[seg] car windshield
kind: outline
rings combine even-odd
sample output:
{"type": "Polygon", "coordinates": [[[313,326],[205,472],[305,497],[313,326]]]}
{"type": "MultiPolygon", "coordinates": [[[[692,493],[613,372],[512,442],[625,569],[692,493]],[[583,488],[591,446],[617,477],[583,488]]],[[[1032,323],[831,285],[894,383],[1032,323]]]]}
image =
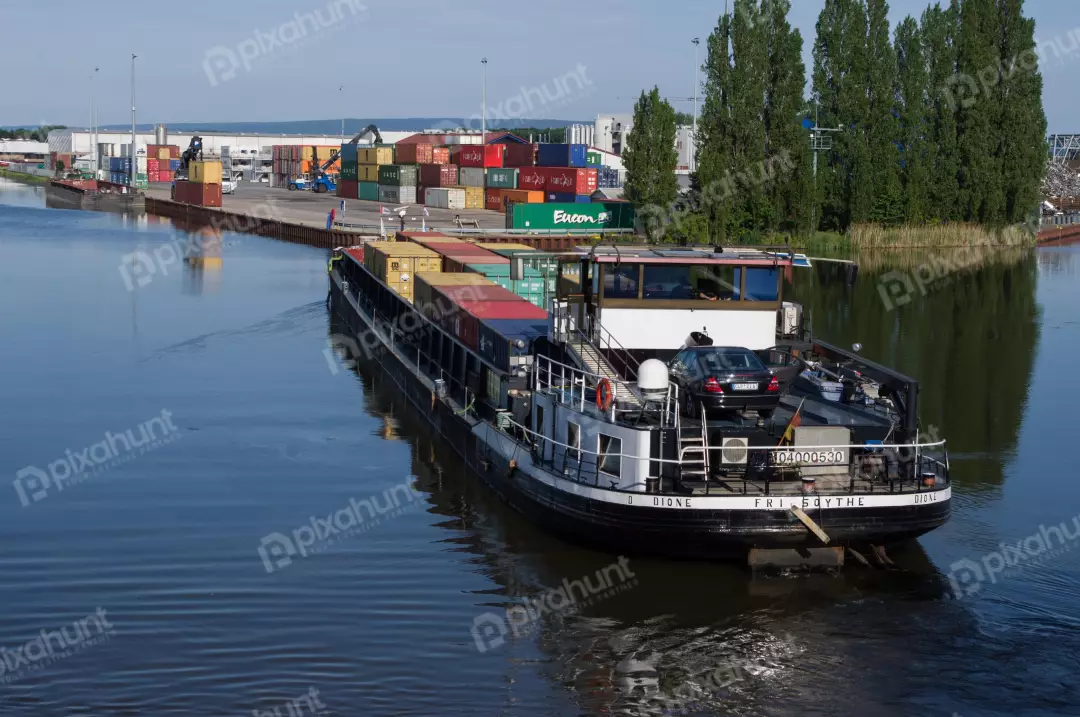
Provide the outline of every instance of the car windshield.
{"type": "Polygon", "coordinates": [[[740,348],[716,348],[699,352],[699,362],[708,374],[723,373],[734,371],[763,371],[767,369],[757,356],[748,350],[740,348]]]}

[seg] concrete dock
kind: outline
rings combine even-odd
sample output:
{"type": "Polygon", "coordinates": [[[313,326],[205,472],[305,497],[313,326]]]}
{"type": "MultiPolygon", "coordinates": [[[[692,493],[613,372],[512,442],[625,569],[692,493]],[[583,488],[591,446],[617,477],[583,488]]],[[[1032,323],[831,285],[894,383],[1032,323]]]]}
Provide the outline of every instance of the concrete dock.
{"type": "MultiPolygon", "coordinates": [[[[387,204],[371,201],[347,199],[345,215],[341,216],[341,199],[333,194],[316,194],[310,191],[291,191],[261,183],[240,182],[235,193],[223,197],[222,207],[220,211],[260,219],[277,221],[325,230],[327,217],[331,209],[336,210],[338,220],[348,229],[350,224],[378,229],[380,222],[380,207],[385,207],[391,211],[391,215],[381,215],[384,225],[388,231],[400,229],[399,205],[387,204]]],[[[423,205],[407,205],[406,230],[419,231],[424,224],[430,230],[455,227],[454,217],[458,215],[469,229],[475,220],[480,229],[496,230],[505,228],[505,215],[499,212],[484,210],[452,210],[429,208],[425,217],[423,205]]],[[[170,200],[170,184],[153,184],[145,193],[148,198],[163,200],[170,200]]]]}

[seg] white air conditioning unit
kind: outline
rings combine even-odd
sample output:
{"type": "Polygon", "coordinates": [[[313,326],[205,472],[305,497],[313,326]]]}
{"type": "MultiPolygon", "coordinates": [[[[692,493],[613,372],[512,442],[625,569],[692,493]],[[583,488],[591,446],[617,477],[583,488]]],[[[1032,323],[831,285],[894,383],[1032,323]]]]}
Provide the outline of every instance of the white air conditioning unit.
{"type": "Polygon", "coordinates": [[[745,465],[748,461],[748,450],[749,446],[748,439],[744,437],[728,437],[723,439],[722,444],[722,463],[726,465],[745,465]]]}

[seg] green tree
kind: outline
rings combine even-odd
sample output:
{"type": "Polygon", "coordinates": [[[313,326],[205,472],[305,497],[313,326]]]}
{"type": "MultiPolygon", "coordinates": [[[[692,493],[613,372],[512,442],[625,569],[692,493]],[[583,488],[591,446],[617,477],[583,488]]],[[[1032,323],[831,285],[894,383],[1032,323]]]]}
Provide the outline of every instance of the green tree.
{"type": "Polygon", "coordinates": [[[999,129],[995,126],[1002,110],[998,104],[1000,72],[999,48],[996,39],[1001,33],[995,0],[964,0],[960,5],[960,25],[958,45],[958,73],[952,80],[949,97],[958,110],[958,144],[960,161],[959,182],[959,205],[964,218],[971,221],[994,223],[1004,216],[1001,205],[1003,198],[999,152],[999,129]]]}
{"type": "Polygon", "coordinates": [[[927,127],[927,148],[930,156],[929,181],[933,189],[929,196],[928,218],[940,221],[953,221],[961,218],[958,205],[960,160],[957,139],[957,104],[952,92],[957,63],[957,27],[959,20],[959,0],[952,0],[951,5],[944,9],[938,3],[923,12],[921,27],[924,53],[927,67],[928,106],[927,127]]]}
{"type": "Polygon", "coordinates": [[[1039,69],[1034,35],[1035,27],[1034,20],[1023,17],[1024,0],[999,0],[999,16],[1002,30],[1000,52],[1003,70],[999,95],[1001,114],[1000,127],[1000,155],[1002,178],[1002,219],[1008,223],[1020,222],[1036,211],[1047,162],[1048,150],[1045,142],[1047,123],[1042,102],[1042,79],[1039,69]]]}
{"type": "Polygon", "coordinates": [[[721,244],[725,242],[732,227],[731,200],[721,188],[725,177],[730,178],[734,140],[734,130],[730,107],[731,99],[731,17],[725,14],[720,17],[716,28],[708,38],[705,69],[704,100],[696,138],[696,171],[692,181],[692,192],[697,198],[698,211],[705,216],[710,240],[721,244]]]}
{"type": "Polygon", "coordinates": [[[899,138],[902,158],[901,175],[903,194],[904,217],[907,222],[924,222],[928,217],[930,189],[927,145],[928,77],[920,29],[915,19],[909,16],[896,28],[895,39],[897,66],[896,98],[899,117],[899,138]]]}
{"type": "Polygon", "coordinates": [[[868,177],[869,182],[860,182],[855,188],[853,204],[853,217],[855,221],[871,220],[885,224],[897,224],[903,221],[902,195],[899,174],[899,155],[896,144],[899,134],[895,116],[897,67],[888,18],[889,7],[886,0],[866,0],[867,22],[866,52],[867,62],[867,102],[868,114],[861,133],[869,160],[864,176],[868,177]]]}
{"type": "MultiPolygon", "coordinates": [[[[635,106],[633,127],[627,140],[627,144],[622,156],[627,173],[625,196],[638,209],[646,208],[644,215],[671,206],[678,196],[678,185],[675,174],[677,164],[675,112],[669,103],[662,99],[658,88],[654,87],[647,96],[643,91],[635,106]]],[[[655,234],[655,224],[646,220],[645,227],[648,238],[652,239],[655,234]]]]}

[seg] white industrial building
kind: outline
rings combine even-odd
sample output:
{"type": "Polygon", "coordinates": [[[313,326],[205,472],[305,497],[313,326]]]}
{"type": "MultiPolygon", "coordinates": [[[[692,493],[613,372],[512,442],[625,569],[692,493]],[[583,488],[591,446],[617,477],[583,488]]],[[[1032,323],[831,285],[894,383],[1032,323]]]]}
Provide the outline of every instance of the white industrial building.
{"type": "MultiPolygon", "coordinates": [[[[626,147],[626,141],[633,126],[633,114],[614,114],[612,115],[598,115],[592,135],[592,147],[620,156],[626,147]]],[[[678,126],[676,130],[676,149],[678,153],[677,173],[686,173],[692,169],[694,150],[694,132],[692,126],[678,126]]]]}
{"type": "MultiPolygon", "coordinates": [[[[221,156],[226,147],[231,161],[234,179],[257,181],[264,176],[268,179],[272,169],[272,145],[333,146],[342,143],[341,135],[257,134],[204,131],[168,131],[166,127],[163,140],[154,130],[136,132],[137,154],[145,155],[146,144],[166,144],[179,146],[182,151],[188,147],[193,136],[201,137],[205,156],[221,156]]],[[[106,156],[121,156],[121,145],[130,145],[132,136],[130,130],[95,130],[69,128],[50,131],[48,138],[48,152],[74,153],[92,165],[98,158],[98,146],[109,145],[106,156]]],[[[385,143],[393,143],[415,134],[415,132],[381,132],[385,143]]]]}

